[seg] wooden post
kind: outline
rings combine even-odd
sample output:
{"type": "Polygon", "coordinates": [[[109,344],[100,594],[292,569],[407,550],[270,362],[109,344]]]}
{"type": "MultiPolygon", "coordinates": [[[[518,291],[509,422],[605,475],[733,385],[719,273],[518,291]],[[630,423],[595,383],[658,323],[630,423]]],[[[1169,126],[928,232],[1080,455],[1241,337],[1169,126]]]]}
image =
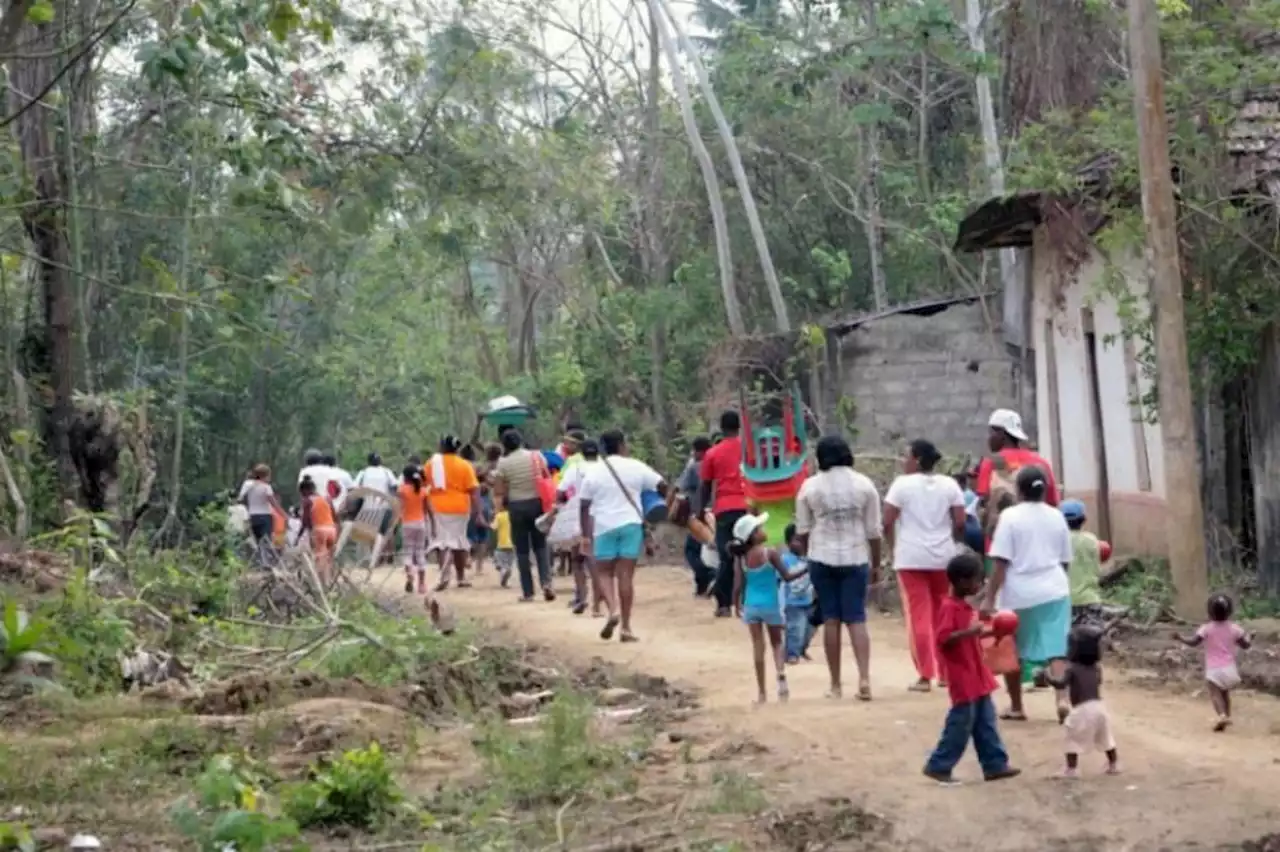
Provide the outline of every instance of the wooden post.
{"type": "Polygon", "coordinates": [[[1146,230],[1146,254],[1155,339],[1160,426],[1162,430],[1170,569],[1175,588],[1177,614],[1186,619],[1203,619],[1207,593],[1207,573],[1200,477],[1186,340],[1174,193],[1168,147],[1158,15],[1154,0],[1129,0],[1129,41],[1139,142],[1142,205],[1146,230]]]}

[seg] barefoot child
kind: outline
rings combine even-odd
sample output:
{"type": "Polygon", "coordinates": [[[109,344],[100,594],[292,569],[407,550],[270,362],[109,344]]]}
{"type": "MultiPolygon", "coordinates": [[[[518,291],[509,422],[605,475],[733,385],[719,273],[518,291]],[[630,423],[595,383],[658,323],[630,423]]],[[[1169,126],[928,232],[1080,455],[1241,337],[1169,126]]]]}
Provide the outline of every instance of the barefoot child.
{"type": "Polygon", "coordinates": [[[1111,734],[1109,718],[1100,696],[1102,670],[1099,664],[1101,655],[1102,631],[1094,627],[1078,626],[1073,628],[1068,638],[1067,667],[1061,678],[1048,677],[1049,683],[1068,692],[1071,708],[1064,722],[1066,737],[1066,763],[1063,778],[1073,779],[1078,777],[1079,754],[1094,748],[1105,753],[1108,761],[1107,774],[1118,774],[1117,751],[1111,734]]]}
{"type": "Polygon", "coordinates": [[[777,693],[780,701],[785,701],[789,694],[784,660],[783,633],[785,622],[779,590],[779,579],[788,582],[808,573],[807,566],[793,572],[788,570],[781,555],[774,549],[765,547],[766,535],[763,526],[768,520],[768,514],[743,516],[735,522],[730,550],[734,557],[734,582],[733,599],[736,611],[748,626],[752,642],[759,703],[766,702],[764,633],[767,629],[777,674],[777,693]]]}
{"type": "Polygon", "coordinates": [[[925,775],[943,785],[956,784],[951,773],[972,739],[986,781],[992,781],[1015,777],[1021,772],[1011,766],[997,729],[995,705],[991,696],[996,688],[996,683],[984,660],[980,640],[985,628],[977,618],[978,614],[967,599],[977,593],[982,584],[984,572],[981,558],[971,553],[964,553],[953,558],[946,569],[952,593],[942,603],[937,617],[936,632],[940,655],[945,663],[948,690],[952,704],[938,743],[923,769],[925,775]]]}
{"type": "MultiPolygon", "coordinates": [[[[788,664],[798,663],[802,658],[808,659],[807,650],[815,628],[809,623],[814,604],[814,591],[810,578],[806,574],[785,584],[786,658],[788,664]]],[[[786,546],[782,553],[782,560],[787,569],[794,572],[801,568],[804,562],[795,525],[790,523],[785,530],[786,546]]]]}
{"type": "Polygon", "coordinates": [[[1205,676],[1212,703],[1217,716],[1213,730],[1220,733],[1231,724],[1230,692],[1241,683],[1236,661],[1237,650],[1252,647],[1252,637],[1230,619],[1234,609],[1232,599],[1224,594],[1215,594],[1209,598],[1207,609],[1210,621],[1200,627],[1192,637],[1185,637],[1175,633],[1174,638],[1191,647],[1203,645],[1205,653],[1205,676]]]}

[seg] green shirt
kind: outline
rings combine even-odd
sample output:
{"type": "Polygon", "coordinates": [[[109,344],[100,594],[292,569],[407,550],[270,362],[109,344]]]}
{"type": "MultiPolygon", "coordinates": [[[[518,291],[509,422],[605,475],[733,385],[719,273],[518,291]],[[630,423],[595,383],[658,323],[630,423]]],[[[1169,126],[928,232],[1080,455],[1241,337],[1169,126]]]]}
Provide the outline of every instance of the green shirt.
{"type": "Polygon", "coordinates": [[[1069,580],[1072,606],[1100,604],[1102,600],[1099,578],[1101,571],[1101,561],[1098,540],[1094,534],[1081,530],[1071,532],[1072,552],[1072,560],[1069,567],[1069,580]]]}

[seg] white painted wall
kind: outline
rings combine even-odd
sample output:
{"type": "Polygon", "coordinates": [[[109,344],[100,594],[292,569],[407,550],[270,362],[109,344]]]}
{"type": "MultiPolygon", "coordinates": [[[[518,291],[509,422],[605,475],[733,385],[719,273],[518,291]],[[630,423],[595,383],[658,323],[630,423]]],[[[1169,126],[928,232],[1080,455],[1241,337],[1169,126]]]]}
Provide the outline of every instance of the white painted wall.
{"type": "MultiPolygon", "coordinates": [[[[1032,255],[1033,271],[1032,338],[1036,354],[1038,437],[1040,454],[1051,460],[1061,457],[1061,469],[1055,473],[1068,491],[1095,491],[1100,485],[1094,432],[1090,417],[1090,392],[1087,354],[1081,311],[1088,306],[1093,312],[1108,481],[1111,492],[1141,492],[1140,457],[1137,452],[1118,306],[1115,298],[1103,291],[1101,284],[1107,271],[1106,261],[1095,251],[1064,286],[1057,287],[1057,250],[1041,227],[1036,232],[1032,255]],[[1061,448],[1054,448],[1046,338],[1046,320],[1052,320],[1052,346],[1056,360],[1061,448]]],[[[1142,434],[1147,453],[1152,496],[1164,497],[1164,479],[1160,426],[1143,423],[1142,434]]],[[[1131,257],[1122,262],[1122,273],[1132,292],[1146,302],[1141,258],[1131,257]]],[[[1138,375],[1142,394],[1149,392],[1149,378],[1138,375]]]]}

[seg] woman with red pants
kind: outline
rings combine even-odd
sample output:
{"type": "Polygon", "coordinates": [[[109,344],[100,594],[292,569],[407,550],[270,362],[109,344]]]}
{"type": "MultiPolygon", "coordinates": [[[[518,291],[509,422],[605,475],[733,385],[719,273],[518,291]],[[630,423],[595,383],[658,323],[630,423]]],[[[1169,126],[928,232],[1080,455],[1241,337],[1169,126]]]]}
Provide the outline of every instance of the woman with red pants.
{"type": "Polygon", "coordinates": [[[947,678],[937,651],[935,625],[940,606],[950,591],[945,568],[957,551],[957,543],[963,540],[965,513],[963,492],[952,477],[933,471],[941,455],[931,442],[922,439],[911,442],[903,463],[904,474],[896,478],[886,494],[883,516],[884,536],[892,550],[908,631],[909,644],[919,678],[909,689],[927,693],[935,680],[941,686],[947,678]]]}

